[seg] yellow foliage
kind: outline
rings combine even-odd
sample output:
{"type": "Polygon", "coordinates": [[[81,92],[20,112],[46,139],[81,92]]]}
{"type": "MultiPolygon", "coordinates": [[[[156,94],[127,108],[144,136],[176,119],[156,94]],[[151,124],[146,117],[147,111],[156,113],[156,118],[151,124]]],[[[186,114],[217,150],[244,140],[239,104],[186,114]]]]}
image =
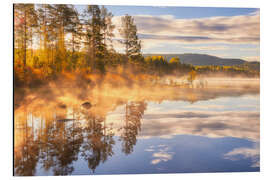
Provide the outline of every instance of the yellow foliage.
{"type": "Polygon", "coordinates": [[[196,71],[193,70],[188,73],[189,77],[188,76],[188,81],[193,82],[196,78],[196,74],[197,76],[196,71]]]}

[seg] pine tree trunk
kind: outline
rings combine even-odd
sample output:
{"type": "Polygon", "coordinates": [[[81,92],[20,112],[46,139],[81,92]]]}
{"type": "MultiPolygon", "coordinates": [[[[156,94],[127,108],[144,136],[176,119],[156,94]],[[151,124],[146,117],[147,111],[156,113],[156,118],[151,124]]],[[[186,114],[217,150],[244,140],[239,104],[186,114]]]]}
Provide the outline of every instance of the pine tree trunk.
{"type": "Polygon", "coordinates": [[[23,64],[24,68],[24,74],[26,71],[26,60],[27,46],[26,48],[27,42],[27,24],[26,23],[27,19],[26,14],[26,10],[24,10],[24,46],[23,44],[24,48],[23,46],[24,50],[23,64]]]}

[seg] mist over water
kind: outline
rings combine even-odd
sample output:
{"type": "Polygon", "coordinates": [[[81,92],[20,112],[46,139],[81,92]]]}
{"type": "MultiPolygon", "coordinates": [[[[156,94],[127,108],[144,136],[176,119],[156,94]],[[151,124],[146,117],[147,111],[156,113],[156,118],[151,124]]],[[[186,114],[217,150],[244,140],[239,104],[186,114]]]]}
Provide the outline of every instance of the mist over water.
{"type": "Polygon", "coordinates": [[[207,78],[199,77],[191,84],[187,83],[184,78],[169,77],[156,79],[150,82],[144,81],[142,76],[131,76],[124,75],[105,76],[101,77],[97,76],[85,77],[81,81],[76,77],[64,77],[43,87],[27,89],[15,89],[15,111],[14,117],[15,137],[14,156],[15,175],[59,175],[82,174],[105,174],[189,172],[204,172],[259,171],[260,117],[260,84],[259,79],[235,78],[207,78]]]}
{"type": "MultiPolygon", "coordinates": [[[[186,17],[185,13],[190,14],[190,9],[184,13],[173,8],[131,7],[120,7],[127,12],[118,11],[116,6],[57,4],[34,4],[14,3],[13,8],[13,40],[14,130],[14,162],[13,173],[17,176],[58,175],[173,173],[224,172],[249,172],[260,171],[260,81],[259,42],[260,38],[259,27],[259,9],[238,10],[228,9],[223,12],[209,10],[207,17],[199,13],[194,17],[186,17]],[[150,12],[150,16],[142,16],[131,12],[139,10],[150,12]],[[162,54],[144,54],[158,51],[162,54]],[[244,61],[238,57],[256,61],[244,61]],[[161,11],[169,13],[164,16],[161,11]],[[228,57],[222,58],[213,55],[228,57]]],[[[204,8],[195,10],[205,12],[204,8]]]]}

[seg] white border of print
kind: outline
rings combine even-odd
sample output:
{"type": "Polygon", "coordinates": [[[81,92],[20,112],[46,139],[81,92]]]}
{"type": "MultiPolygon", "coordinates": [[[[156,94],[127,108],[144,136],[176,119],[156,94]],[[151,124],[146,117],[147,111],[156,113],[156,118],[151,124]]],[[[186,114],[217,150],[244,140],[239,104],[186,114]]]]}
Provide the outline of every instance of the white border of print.
{"type": "MultiPolygon", "coordinates": [[[[13,17],[12,13],[13,3],[51,3],[88,4],[125,5],[143,5],[166,6],[184,6],[217,7],[252,7],[261,8],[260,12],[261,16],[261,53],[260,57],[261,61],[261,144],[261,172],[253,173],[212,173],[178,174],[165,174],[143,175],[116,175],[94,176],[90,178],[99,179],[111,179],[124,180],[128,179],[133,180],[140,178],[162,179],[166,178],[171,179],[206,179],[210,180],[241,179],[253,180],[254,179],[269,179],[270,173],[269,163],[270,161],[269,136],[270,120],[269,105],[270,96],[268,92],[270,92],[270,85],[268,77],[270,77],[270,71],[269,42],[270,22],[269,24],[270,10],[269,1],[261,0],[176,0],[168,0],[164,1],[160,0],[138,0],[134,1],[118,0],[92,0],[40,0],[15,0],[11,1],[3,1],[0,6],[1,18],[1,56],[0,73],[1,91],[0,95],[1,113],[0,140],[1,144],[0,163],[0,175],[1,179],[27,179],[30,177],[12,177],[13,168],[12,165],[13,148],[12,144],[13,132],[12,115],[13,117],[12,100],[13,95],[12,84],[12,70],[13,66],[12,59],[13,57],[12,52],[13,42],[12,31],[13,33],[12,25],[13,17]]],[[[89,176],[68,176],[56,177],[50,176],[49,179],[89,179],[89,176]]],[[[31,179],[46,179],[49,177],[31,177],[31,179]]]]}

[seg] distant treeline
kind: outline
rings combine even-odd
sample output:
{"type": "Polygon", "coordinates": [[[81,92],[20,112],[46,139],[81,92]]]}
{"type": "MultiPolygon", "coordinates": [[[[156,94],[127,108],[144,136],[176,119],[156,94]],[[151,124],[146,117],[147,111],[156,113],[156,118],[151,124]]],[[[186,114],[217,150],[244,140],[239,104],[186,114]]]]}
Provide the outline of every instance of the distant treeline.
{"type": "Polygon", "coordinates": [[[14,4],[14,70],[15,86],[28,86],[42,84],[50,81],[58,77],[63,73],[80,74],[98,74],[101,76],[108,72],[119,73],[119,69],[127,69],[135,74],[141,73],[156,76],[160,76],[172,74],[181,76],[190,72],[205,73],[221,72],[230,75],[234,75],[239,74],[249,76],[259,76],[259,72],[246,65],[232,66],[194,66],[182,63],[178,57],[174,57],[170,59],[166,59],[162,56],[157,56],[143,57],[141,51],[141,42],[138,37],[137,32],[137,28],[133,17],[126,15],[121,18],[122,25],[118,30],[122,39],[115,39],[114,34],[115,26],[112,22],[113,14],[107,10],[104,6],[92,5],[88,5],[83,13],[79,13],[73,5],[54,5],[44,4],[40,5],[28,4],[14,4]],[[126,53],[119,53],[114,50],[113,41],[117,41],[123,45],[126,53]]]}

